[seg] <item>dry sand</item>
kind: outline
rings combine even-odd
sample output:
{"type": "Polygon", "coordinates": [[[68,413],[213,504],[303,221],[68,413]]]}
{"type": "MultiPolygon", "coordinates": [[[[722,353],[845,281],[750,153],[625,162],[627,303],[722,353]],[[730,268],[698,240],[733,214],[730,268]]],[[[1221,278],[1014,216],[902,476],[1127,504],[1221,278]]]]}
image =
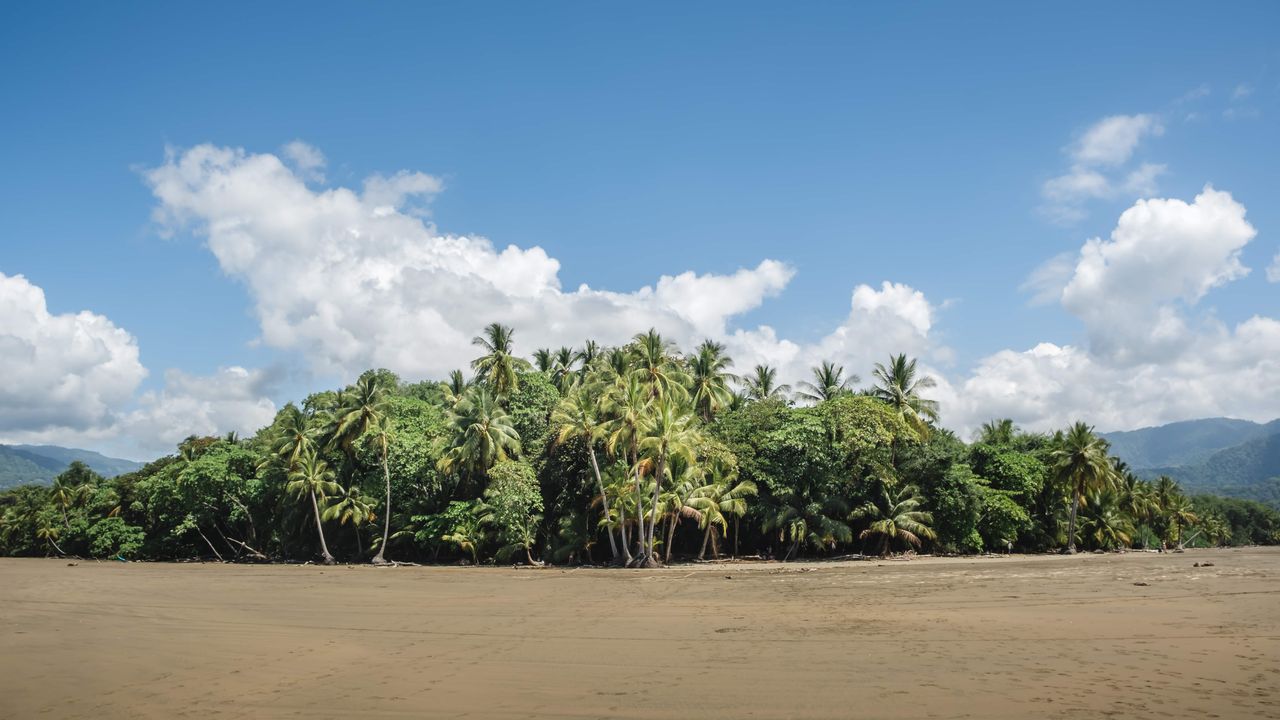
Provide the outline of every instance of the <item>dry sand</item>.
{"type": "Polygon", "coordinates": [[[953,559],[790,565],[772,563],[684,566],[656,571],[132,564],[0,559],[0,718],[267,718],[473,717],[794,718],[1280,717],[1280,548],[1161,554],[953,559]]]}

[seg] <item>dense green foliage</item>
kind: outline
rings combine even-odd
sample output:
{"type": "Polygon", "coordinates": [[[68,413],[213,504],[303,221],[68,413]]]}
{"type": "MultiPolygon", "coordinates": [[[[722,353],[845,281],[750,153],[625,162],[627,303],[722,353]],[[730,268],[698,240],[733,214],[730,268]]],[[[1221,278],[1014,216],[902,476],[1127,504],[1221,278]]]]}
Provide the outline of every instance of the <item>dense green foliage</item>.
{"type": "Polygon", "coordinates": [[[970,445],[937,424],[942,409],[922,395],[933,383],[908,357],[895,356],[871,369],[868,388],[834,362],[815,367],[796,400],[768,366],[737,378],[722,346],[707,341],[686,356],[651,330],[624,347],[539,350],[531,364],[516,355],[512,329],[496,324],[485,329],[471,380],[459,370],[442,382],[405,383],[388,370],[370,370],[345,389],[317,393],[281,409],[274,421],[251,437],[191,437],[174,454],[110,479],[77,462],[47,486],[25,485],[0,494],[0,552],[10,555],[76,555],[102,558],[264,560],[615,563],[649,566],[679,558],[757,555],[782,559],[855,553],[1024,551],[1278,542],[1280,514],[1263,504],[1206,496],[1188,497],[1172,479],[1142,480],[1111,455],[1106,441],[1081,422],[1052,435],[1022,433],[1010,421],[991,421],[970,445]]]}

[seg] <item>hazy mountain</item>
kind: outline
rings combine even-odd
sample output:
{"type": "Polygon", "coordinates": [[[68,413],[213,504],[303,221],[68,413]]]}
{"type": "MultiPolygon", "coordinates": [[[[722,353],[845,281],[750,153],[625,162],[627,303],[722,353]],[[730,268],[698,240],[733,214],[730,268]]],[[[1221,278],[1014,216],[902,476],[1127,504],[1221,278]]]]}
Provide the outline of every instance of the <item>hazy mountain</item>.
{"type": "Polygon", "coordinates": [[[48,483],[76,460],[83,462],[96,472],[107,477],[111,477],[141,468],[143,463],[108,457],[93,451],[55,446],[15,445],[0,445],[0,489],[27,483],[48,483]]]}
{"type": "Polygon", "coordinates": [[[1211,418],[1104,435],[1112,444],[1112,453],[1122,459],[1140,476],[1150,478],[1165,474],[1175,478],[1191,493],[1202,492],[1260,500],[1280,506],[1280,419],[1263,424],[1225,418],[1211,418]]]}

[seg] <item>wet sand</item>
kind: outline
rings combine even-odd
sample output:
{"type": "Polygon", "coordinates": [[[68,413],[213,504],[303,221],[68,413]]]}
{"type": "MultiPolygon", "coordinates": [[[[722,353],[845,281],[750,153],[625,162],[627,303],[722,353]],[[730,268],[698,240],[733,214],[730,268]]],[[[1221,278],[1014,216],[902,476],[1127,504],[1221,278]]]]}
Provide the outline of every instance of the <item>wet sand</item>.
{"type": "Polygon", "coordinates": [[[1280,548],[1157,553],[797,564],[758,563],[682,566],[656,571],[567,569],[251,566],[0,560],[0,718],[381,718],[457,717],[648,718],[1097,718],[1280,718],[1280,548]]]}

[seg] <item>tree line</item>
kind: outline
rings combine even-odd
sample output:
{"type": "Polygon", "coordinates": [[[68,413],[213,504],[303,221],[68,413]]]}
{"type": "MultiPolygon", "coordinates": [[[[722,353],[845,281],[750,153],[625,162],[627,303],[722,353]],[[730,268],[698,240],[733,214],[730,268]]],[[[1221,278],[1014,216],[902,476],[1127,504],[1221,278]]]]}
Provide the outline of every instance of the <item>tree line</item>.
{"type": "Polygon", "coordinates": [[[48,486],[26,485],[0,495],[0,552],[7,555],[72,555],[128,559],[173,559],[466,562],[589,563],[651,567],[682,559],[748,556],[780,559],[919,551],[954,553],[1102,550],[1280,542],[1280,513],[1262,503],[1186,494],[1168,476],[1144,481],[1109,453],[1107,442],[1081,421],[1054,433],[1023,433],[1009,419],[987,422],[970,444],[939,425],[939,406],[925,395],[934,382],[903,354],[874,365],[868,385],[834,362],[823,362],[793,388],[779,382],[776,370],[761,364],[738,376],[723,346],[709,340],[685,354],[652,329],[623,346],[538,349],[530,361],[516,354],[512,329],[494,322],[474,342],[480,353],[467,372],[455,369],[445,381],[404,382],[388,370],[369,370],[346,388],[312,394],[299,405],[289,404],[252,437],[193,437],[138,471],[106,480],[77,462],[48,486]]]}

